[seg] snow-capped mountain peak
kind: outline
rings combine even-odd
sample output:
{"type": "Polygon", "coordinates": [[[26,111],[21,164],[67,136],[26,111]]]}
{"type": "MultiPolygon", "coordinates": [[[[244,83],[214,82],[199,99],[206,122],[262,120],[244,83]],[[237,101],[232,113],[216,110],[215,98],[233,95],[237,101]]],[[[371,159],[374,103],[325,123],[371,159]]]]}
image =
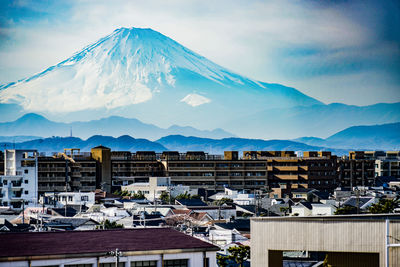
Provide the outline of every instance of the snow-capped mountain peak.
{"type": "Polygon", "coordinates": [[[111,34],[88,46],[62,62],[38,74],[14,84],[5,85],[0,92],[0,102],[7,103],[18,103],[28,110],[37,111],[53,111],[64,112],[105,107],[109,109],[149,101],[162,85],[174,86],[176,81],[175,73],[181,68],[222,84],[225,79],[235,83],[244,83],[227,70],[186,48],[173,40],[151,29],[129,28],[119,28],[111,34]]]}

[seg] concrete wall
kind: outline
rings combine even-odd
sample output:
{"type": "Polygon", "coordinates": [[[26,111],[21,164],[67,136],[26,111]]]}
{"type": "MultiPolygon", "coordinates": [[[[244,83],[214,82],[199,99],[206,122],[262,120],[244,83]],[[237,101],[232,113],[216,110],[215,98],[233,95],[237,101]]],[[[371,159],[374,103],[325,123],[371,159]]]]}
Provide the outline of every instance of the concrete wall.
{"type": "MultiPolygon", "coordinates": [[[[349,216],[330,216],[328,217],[312,217],[298,218],[294,217],[268,218],[255,218],[251,220],[251,256],[252,266],[281,266],[281,251],[313,251],[336,252],[379,253],[379,266],[384,266],[385,258],[385,220],[371,219],[356,219],[349,216]]],[[[399,243],[400,237],[400,220],[393,220],[390,224],[390,243],[399,243]]],[[[390,248],[390,267],[400,266],[400,248],[390,248]]],[[[353,266],[349,263],[348,265],[339,265],[342,266],[353,266]]]]}

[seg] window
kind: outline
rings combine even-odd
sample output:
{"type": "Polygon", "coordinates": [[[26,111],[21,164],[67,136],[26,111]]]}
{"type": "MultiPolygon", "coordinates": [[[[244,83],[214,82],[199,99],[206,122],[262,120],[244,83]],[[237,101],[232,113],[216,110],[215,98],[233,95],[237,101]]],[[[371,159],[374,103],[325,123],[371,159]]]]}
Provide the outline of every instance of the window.
{"type": "Polygon", "coordinates": [[[73,197],[72,196],[68,196],[68,201],[72,201],[71,202],[73,201],[73,197]]]}
{"type": "Polygon", "coordinates": [[[173,260],[165,260],[164,263],[164,267],[188,267],[188,259],[177,259],[173,260]]]}
{"type": "Polygon", "coordinates": [[[28,190],[25,190],[24,194],[25,193],[27,195],[29,193],[28,190]]]}
{"type": "Polygon", "coordinates": [[[7,185],[7,180],[4,180],[3,183],[5,185],[7,185]]]}
{"type": "MultiPolygon", "coordinates": [[[[111,262],[113,263],[100,263],[100,267],[115,267],[115,262],[111,262]]],[[[118,267],[124,267],[125,265],[125,263],[123,262],[119,262],[118,267]]]]}
{"type": "Polygon", "coordinates": [[[24,183],[27,184],[28,184],[29,181],[28,180],[24,180],[24,183]]]}
{"type": "MultiPolygon", "coordinates": [[[[75,264],[73,265],[63,265],[66,267],[92,267],[92,264],[75,264]]],[[[114,265],[115,267],[115,264],[114,265]]]]}
{"type": "Polygon", "coordinates": [[[26,174],[28,174],[28,169],[25,169],[24,172],[26,174]]]}
{"type": "Polygon", "coordinates": [[[81,201],[88,201],[88,196],[81,196],[81,201]]]}
{"type": "Polygon", "coordinates": [[[157,261],[134,261],[136,262],[131,262],[131,267],[157,267],[157,261]]]}

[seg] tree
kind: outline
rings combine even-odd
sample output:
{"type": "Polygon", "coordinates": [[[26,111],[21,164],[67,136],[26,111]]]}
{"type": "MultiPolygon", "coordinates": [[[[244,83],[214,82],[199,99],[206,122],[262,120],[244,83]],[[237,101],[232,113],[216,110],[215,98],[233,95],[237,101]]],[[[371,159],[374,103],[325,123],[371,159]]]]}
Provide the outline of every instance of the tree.
{"type": "Polygon", "coordinates": [[[168,192],[164,191],[163,191],[160,196],[160,200],[164,203],[169,203],[174,201],[173,199],[168,192]]]}
{"type": "Polygon", "coordinates": [[[228,265],[229,256],[225,256],[223,255],[217,254],[217,263],[219,267],[227,267],[228,265]]]}
{"type": "Polygon", "coordinates": [[[132,195],[131,196],[132,199],[136,199],[140,200],[141,199],[145,199],[145,196],[142,191],[139,190],[137,193],[135,193],[132,195]]]}
{"type": "Polygon", "coordinates": [[[384,213],[394,213],[394,211],[399,205],[399,201],[394,199],[380,199],[379,202],[374,204],[370,206],[369,210],[370,212],[375,214],[384,213]]]}
{"type": "Polygon", "coordinates": [[[123,228],[125,227],[121,224],[117,224],[115,221],[111,222],[109,220],[105,220],[103,224],[105,230],[106,229],[112,229],[123,228]]]}
{"type": "Polygon", "coordinates": [[[352,206],[347,206],[347,205],[337,209],[334,213],[334,215],[341,215],[352,214],[356,214],[357,212],[357,208],[352,206]]]}
{"type": "Polygon", "coordinates": [[[243,267],[245,265],[243,265],[246,260],[250,259],[250,246],[240,245],[238,246],[234,246],[229,248],[228,251],[230,253],[229,257],[236,262],[239,266],[239,267],[243,267]]]}
{"type": "Polygon", "coordinates": [[[224,204],[231,205],[233,202],[233,200],[229,198],[222,198],[222,199],[214,201],[214,205],[215,204],[219,206],[221,205],[222,206],[224,204]]]}
{"type": "Polygon", "coordinates": [[[231,260],[235,262],[239,267],[243,267],[244,266],[244,262],[250,259],[250,246],[240,245],[238,246],[233,246],[229,248],[228,249],[229,255],[225,256],[217,254],[217,260],[218,266],[223,267],[227,267],[228,265],[228,261],[231,260]]]}

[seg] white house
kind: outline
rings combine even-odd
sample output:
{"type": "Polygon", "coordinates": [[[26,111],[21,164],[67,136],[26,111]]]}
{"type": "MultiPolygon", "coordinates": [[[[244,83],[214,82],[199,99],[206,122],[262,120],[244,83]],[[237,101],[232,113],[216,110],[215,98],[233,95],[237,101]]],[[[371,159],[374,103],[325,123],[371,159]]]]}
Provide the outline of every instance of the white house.
{"type": "Polygon", "coordinates": [[[49,204],[53,205],[54,203],[54,199],[56,202],[56,206],[61,207],[65,206],[66,205],[75,205],[80,206],[84,205],[85,206],[90,207],[95,204],[95,193],[93,192],[59,192],[55,193],[47,192],[41,197],[40,202],[43,204],[49,204]]]}
{"type": "Polygon", "coordinates": [[[255,195],[251,193],[248,193],[244,191],[241,191],[233,190],[229,188],[225,188],[224,192],[220,192],[210,197],[210,199],[216,200],[220,200],[224,198],[232,199],[234,203],[235,203],[239,205],[254,205],[255,201],[255,195]]]}
{"type": "Polygon", "coordinates": [[[4,150],[4,171],[5,175],[0,176],[0,206],[9,206],[13,209],[20,210],[25,206],[37,206],[38,188],[38,179],[37,158],[38,154],[36,150],[12,150],[4,150]]]}
{"type": "Polygon", "coordinates": [[[166,192],[173,197],[175,197],[181,194],[187,193],[193,195],[197,195],[198,191],[192,188],[191,190],[189,186],[175,185],[171,185],[171,177],[149,177],[149,181],[146,183],[139,183],[139,182],[124,186],[120,186],[122,191],[127,191],[132,194],[138,193],[139,191],[143,193],[146,199],[153,201],[155,199],[159,199],[162,193],[162,192],[166,192]]]}

